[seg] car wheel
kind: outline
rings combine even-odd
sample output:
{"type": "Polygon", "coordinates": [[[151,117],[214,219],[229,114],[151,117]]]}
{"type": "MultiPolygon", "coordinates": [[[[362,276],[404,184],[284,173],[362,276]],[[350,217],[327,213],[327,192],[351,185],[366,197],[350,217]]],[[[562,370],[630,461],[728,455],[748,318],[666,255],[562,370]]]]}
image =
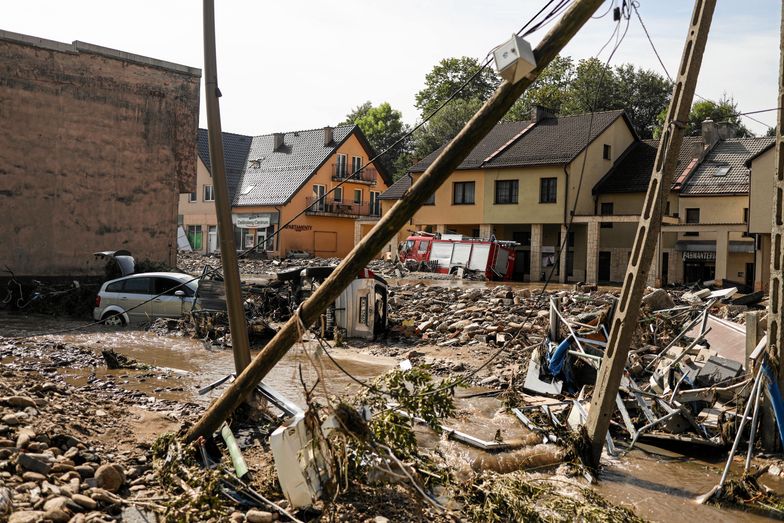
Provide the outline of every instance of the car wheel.
{"type": "Polygon", "coordinates": [[[125,325],[125,322],[121,313],[108,312],[103,315],[102,321],[104,325],[117,327],[121,327],[125,325]]]}

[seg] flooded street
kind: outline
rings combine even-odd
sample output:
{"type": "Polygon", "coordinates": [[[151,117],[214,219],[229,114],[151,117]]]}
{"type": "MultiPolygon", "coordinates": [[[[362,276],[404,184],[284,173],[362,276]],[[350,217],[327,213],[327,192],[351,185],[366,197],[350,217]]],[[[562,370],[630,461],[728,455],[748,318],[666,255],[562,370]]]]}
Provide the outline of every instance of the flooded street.
{"type": "MultiPolygon", "coordinates": [[[[77,386],[112,376],[117,384],[130,390],[139,391],[152,398],[206,404],[222,392],[222,386],[203,397],[197,394],[198,389],[234,372],[232,353],[228,350],[216,350],[198,340],[177,336],[162,336],[142,330],[116,329],[99,326],[36,339],[85,348],[100,356],[101,350],[110,349],[144,364],[170,370],[164,373],[141,370],[109,370],[104,367],[58,366],[57,371],[69,384],[77,386]]],[[[688,458],[643,446],[627,455],[607,460],[595,490],[611,501],[633,508],[639,516],[654,521],[765,521],[766,517],[737,510],[697,504],[693,498],[708,491],[718,481],[725,454],[719,453],[719,461],[709,462],[688,458]]],[[[443,423],[488,442],[499,436],[509,443],[519,442],[519,447],[532,446],[532,435],[507,413],[499,400],[491,397],[472,397],[456,400],[457,416],[443,423]]],[[[304,350],[315,350],[315,343],[311,342],[305,346],[295,346],[272,371],[264,381],[300,405],[304,406],[299,374],[300,366],[306,382],[312,386],[317,376],[304,350]]],[[[515,451],[493,455],[439,437],[422,427],[417,432],[422,445],[438,447],[447,454],[456,473],[470,469],[482,458],[492,467],[494,463],[513,459],[515,451]]],[[[29,335],[79,327],[87,322],[0,313],[0,335],[8,337],[29,335]]],[[[360,379],[368,380],[396,366],[400,358],[371,355],[352,348],[336,348],[331,352],[346,370],[360,379]]],[[[324,376],[329,394],[344,395],[356,393],[358,386],[324,357],[324,376]]],[[[782,492],[782,483],[764,475],[763,483],[782,492]]],[[[458,390],[458,396],[468,396],[479,390],[458,390]]],[[[487,284],[481,282],[462,282],[467,286],[487,284]]],[[[31,364],[36,356],[30,354],[31,364]]]]}

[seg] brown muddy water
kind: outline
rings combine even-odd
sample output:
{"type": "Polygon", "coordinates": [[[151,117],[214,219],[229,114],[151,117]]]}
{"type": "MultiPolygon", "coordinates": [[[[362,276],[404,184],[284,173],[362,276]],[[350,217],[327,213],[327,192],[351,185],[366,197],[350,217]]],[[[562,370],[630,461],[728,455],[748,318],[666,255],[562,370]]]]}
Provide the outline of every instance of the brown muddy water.
{"type": "MultiPolygon", "coordinates": [[[[208,349],[201,341],[175,336],[161,336],[141,330],[115,329],[99,326],[85,330],[40,338],[89,348],[97,352],[109,348],[143,363],[173,370],[160,376],[142,371],[61,368],[59,372],[73,385],[82,385],[93,372],[97,378],[113,373],[127,389],[141,391],[153,398],[208,403],[224,390],[220,388],[204,396],[197,396],[198,389],[234,371],[231,351],[208,349]]],[[[765,517],[743,511],[696,504],[694,500],[718,482],[726,454],[720,454],[715,461],[705,461],[658,450],[652,447],[644,447],[617,458],[605,457],[599,484],[593,488],[610,500],[633,508],[639,516],[654,521],[678,522],[683,521],[766,521],[765,517]]],[[[530,441],[530,435],[513,417],[506,413],[498,399],[484,397],[457,400],[458,415],[444,424],[490,442],[498,435],[506,441],[530,441]]],[[[270,373],[264,381],[303,407],[303,395],[299,374],[300,366],[306,383],[313,385],[317,376],[305,351],[314,351],[315,345],[295,346],[270,373]]],[[[0,336],[21,336],[80,326],[83,322],[0,313],[0,336]]],[[[397,365],[397,359],[360,354],[335,348],[332,353],[345,369],[361,379],[371,379],[397,365]]],[[[419,432],[423,445],[437,445],[450,456],[456,470],[470,466],[478,459],[490,455],[455,442],[441,439],[422,428],[419,432]]],[[[325,358],[323,373],[330,394],[343,395],[355,393],[359,387],[325,358]]],[[[765,475],[762,482],[780,493],[784,492],[784,484],[765,475]]],[[[461,282],[472,286],[486,282],[461,282]]],[[[459,391],[457,395],[466,395],[468,391],[459,391]]],[[[490,459],[504,459],[503,454],[490,459]]]]}

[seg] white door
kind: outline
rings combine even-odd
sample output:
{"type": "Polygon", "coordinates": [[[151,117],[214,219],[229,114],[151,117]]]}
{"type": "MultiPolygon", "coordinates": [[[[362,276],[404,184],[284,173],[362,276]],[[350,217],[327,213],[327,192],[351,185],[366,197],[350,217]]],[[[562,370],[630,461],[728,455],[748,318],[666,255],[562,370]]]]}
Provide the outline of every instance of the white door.
{"type": "Polygon", "coordinates": [[[257,230],[256,235],[256,245],[259,246],[258,250],[260,251],[264,250],[267,250],[266,243],[266,232],[264,231],[257,230]]]}
{"type": "Polygon", "coordinates": [[[209,226],[208,233],[208,253],[212,253],[218,251],[217,230],[217,226],[209,226]]]}

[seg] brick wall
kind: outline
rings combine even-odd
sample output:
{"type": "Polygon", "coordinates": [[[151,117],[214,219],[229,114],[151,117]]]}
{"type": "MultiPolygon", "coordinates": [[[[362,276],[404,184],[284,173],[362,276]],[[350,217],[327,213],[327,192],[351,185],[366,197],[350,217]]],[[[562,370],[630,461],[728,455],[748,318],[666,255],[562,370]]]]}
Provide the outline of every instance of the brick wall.
{"type": "Polygon", "coordinates": [[[200,70],[77,42],[63,44],[0,31],[0,243],[0,267],[9,266],[17,275],[40,276],[78,276],[99,273],[102,265],[94,263],[92,253],[100,250],[129,249],[138,260],[145,259],[173,263],[176,250],[177,205],[179,192],[190,191],[195,182],[196,139],[199,104],[200,70]]]}

